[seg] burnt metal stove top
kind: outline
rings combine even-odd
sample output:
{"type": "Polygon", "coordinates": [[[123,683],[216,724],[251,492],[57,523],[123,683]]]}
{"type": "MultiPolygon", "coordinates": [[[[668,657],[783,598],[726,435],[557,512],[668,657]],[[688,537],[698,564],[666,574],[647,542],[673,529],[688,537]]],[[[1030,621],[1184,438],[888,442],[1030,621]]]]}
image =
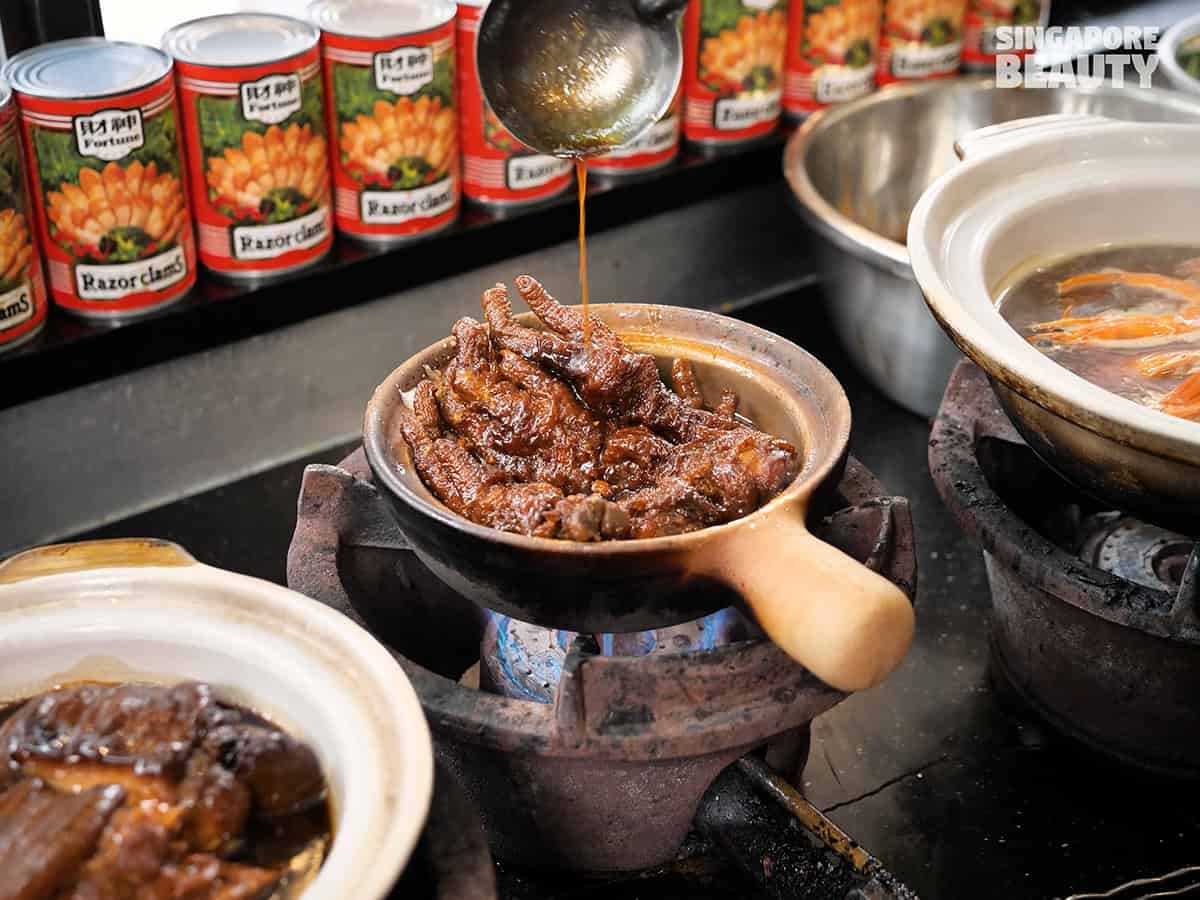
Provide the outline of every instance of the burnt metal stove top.
{"type": "Polygon", "coordinates": [[[958,522],[984,549],[994,610],[991,632],[992,668],[1002,683],[1054,727],[1122,760],[1175,775],[1200,776],[1200,542],[1113,511],[1075,490],[1044,466],[1019,438],[1000,409],[982,371],[963,362],[950,382],[930,441],[930,469],[943,499],[958,522]]]}
{"type": "MultiPolygon", "coordinates": [[[[589,872],[624,882],[645,871],[711,877],[712,847],[718,847],[773,896],[827,898],[915,897],[802,799],[784,776],[798,777],[807,759],[810,720],[844,699],[766,641],[748,616],[733,607],[672,628],[622,635],[583,635],[541,628],[477,608],[438,581],[416,558],[379,497],[360,451],[335,466],[309,466],[302,481],[297,526],[288,557],[288,584],[364,624],[395,652],[417,690],[433,731],[437,756],[481,812],[492,851],[516,872],[589,872]]],[[[865,468],[852,458],[816,533],[914,593],[915,555],[907,501],[887,496],[865,468]]]]}

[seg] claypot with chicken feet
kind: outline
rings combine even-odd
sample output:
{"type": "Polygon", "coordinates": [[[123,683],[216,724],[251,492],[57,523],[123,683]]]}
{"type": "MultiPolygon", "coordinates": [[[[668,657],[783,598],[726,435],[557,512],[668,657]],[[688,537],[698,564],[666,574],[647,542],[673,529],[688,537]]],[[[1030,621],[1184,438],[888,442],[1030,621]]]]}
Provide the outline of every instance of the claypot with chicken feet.
{"type": "MultiPolygon", "coordinates": [[[[583,341],[580,312],[554,303],[534,280],[523,276],[517,286],[537,312],[512,317],[493,289],[484,297],[489,324],[460,322],[456,334],[412,356],[381,384],[367,406],[363,446],[378,485],[419,559],[447,585],[478,604],[535,624],[584,632],[636,631],[684,622],[743,600],[775,643],[829,684],[841,690],[859,690],[879,682],[899,664],[912,640],[912,608],[900,588],[811,535],[804,524],[810,509],[837,483],[846,456],[850,425],[849,403],[834,376],[806,351],[762,329],[706,311],[645,304],[594,304],[592,341],[583,341]],[[572,511],[555,509],[558,500],[590,487],[572,482],[590,437],[601,440],[582,415],[574,428],[564,415],[581,403],[598,419],[635,420],[674,444],[674,456],[696,435],[723,431],[759,442],[744,463],[766,491],[722,515],[652,529],[653,538],[630,533],[643,513],[672,512],[670,505],[625,509],[628,521],[586,515],[584,524],[613,539],[588,540],[558,531],[538,532],[538,521],[563,521],[572,511]],[[461,414],[454,403],[473,390],[490,403],[514,383],[537,387],[528,364],[570,386],[555,422],[534,432],[552,448],[551,464],[528,474],[539,481],[518,481],[495,474],[511,464],[499,452],[519,456],[523,436],[510,430],[493,441],[486,420],[459,419],[450,439],[445,426],[461,414]],[[498,485],[522,494],[537,485],[546,497],[506,497],[513,520],[491,519],[496,528],[473,520],[472,506],[498,485]],[[455,362],[468,381],[440,399],[431,369],[457,380],[455,362]],[[488,336],[508,353],[487,358],[497,370],[474,365],[470,354],[484,354],[488,336]],[[731,391],[738,396],[738,414],[756,427],[748,429],[732,417],[731,391]],[[443,471],[427,481],[431,454],[443,471]],[[520,522],[520,511],[531,509],[544,518],[520,522]],[[497,454],[490,462],[472,447],[497,454]]],[[[712,459],[729,460],[728,447],[714,447],[712,459]]],[[[553,388],[543,384],[540,399],[550,403],[553,388]]],[[[606,490],[591,486],[593,507],[606,490]]],[[[549,408],[530,400],[529,411],[549,408]]]]}
{"type": "Polygon", "coordinates": [[[78,183],[64,182],[45,198],[52,237],[78,258],[99,262],[127,262],[151,256],[170,246],[188,218],[180,180],[169,172],[159,172],[155,161],[145,165],[135,160],[125,167],[111,161],[99,172],[87,165],[79,170],[78,183]]]}

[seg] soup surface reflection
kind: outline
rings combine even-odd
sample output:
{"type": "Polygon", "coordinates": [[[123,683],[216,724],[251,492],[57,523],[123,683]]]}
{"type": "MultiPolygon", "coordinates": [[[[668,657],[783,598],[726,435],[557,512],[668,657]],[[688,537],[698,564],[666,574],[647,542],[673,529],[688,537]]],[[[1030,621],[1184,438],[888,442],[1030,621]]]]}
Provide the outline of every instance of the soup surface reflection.
{"type": "Polygon", "coordinates": [[[1042,352],[1071,371],[1120,396],[1185,419],[1200,421],[1200,246],[1137,246],[1104,249],[1039,267],[1002,292],[998,306],[1003,317],[1042,352]]]}

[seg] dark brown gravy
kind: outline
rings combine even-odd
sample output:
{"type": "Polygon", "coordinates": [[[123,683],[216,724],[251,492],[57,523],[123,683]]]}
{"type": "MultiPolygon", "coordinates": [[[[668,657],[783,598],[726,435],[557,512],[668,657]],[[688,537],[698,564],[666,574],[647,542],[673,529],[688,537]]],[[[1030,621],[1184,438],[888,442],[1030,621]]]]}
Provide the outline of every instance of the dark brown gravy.
{"type": "MultiPolygon", "coordinates": [[[[313,805],[300,811],[271,816],[263,814],[252,806],[230,850],[217,853],[221,862],[273,870],[280,875],[273,888],[262,897],[272,900],[290,900],[299,896],[313,879],[331,849],[333,838],[333,816],[329,797],[326,790],[313,805]]],[[[0,705],[0,734],[4,733],[6,724],[32,700],[46,698],[60,691],[88,686],[121,688],[158,687],[130,682],[117,685],[101,682],[80,681],[62,685],[29,698],[0,705]]],[[[16,739],[11,737],[0,749],[0,763],[8,762],[8,769],[0,772],[0,801],[21,782],[40,781],[39,777],[22,771],[22,764],[14,760],[16,739]]],[[[230,716],[236,726],[285,733],[266,718],[244,707],[217,702],[213,708],[230,716]]],[[[58,759],[40,756],[41,751],[34,747],[24,758],[24,765],[42,759],[69,773],[72,766],[97,766],[94,756],[69,756],[58,759]]],[[[32,732],[51,749],[61,739],[39,727],[32,732]]],[[[10,873],[0,870],[0,895],[8,896],[10,873]]],[[[181,864],[194,849],[174,852],[169,862],[181,864]]],[[[113,784],[120,783],[119,769],[127,769],[128,763],[114,763],[113,784]]],[[[197,754],[203,737],[198,737],[192,754],[197,754]]],[[[141,771],[141,760],[132,763],[135,773],[141,771]]],[[[0,833],[13,823],[0,821],[0,833]]],[[[106,765],[101,752],[100,769],[106,765]]],[[[172,842],[182,841],[178,834],[172,842]]],[[[127,802],[135,802],[131,793],[127,802]]],[[[147,771],[156,771],[152,764],[147,771]]],[[[99,846],[92,855],[100,853],[99,846]]],[[[18,891],[17,896],[28,896],[18,891]]]]}

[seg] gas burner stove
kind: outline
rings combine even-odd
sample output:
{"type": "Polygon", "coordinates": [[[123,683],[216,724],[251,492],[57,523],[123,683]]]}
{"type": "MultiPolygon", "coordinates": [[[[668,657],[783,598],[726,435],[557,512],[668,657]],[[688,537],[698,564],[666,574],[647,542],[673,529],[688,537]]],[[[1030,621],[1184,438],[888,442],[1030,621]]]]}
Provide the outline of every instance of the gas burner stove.
{"type": "Polygon", "coordinates": [[[1196,540],[1107,509],[1067,484],[1039,461],[1007,422],[982,371],[964,361],[951,379],[930,442],[930,467],[940,495],[958,522],[983,548],[992,595],[991,662],[1000,687],[1015,694],[1054,727],[1109,754],[1147,768],[1190,777],[1200,776],[1200,707],[1194,702],[1200,687],[1200,545],[1196,540]]]}
{"type": "MultiPolygon", "coordinates": [[[[574,632],[539,627],[499,613],[487,612],[488,621],[480,649],[479,685],[482,689],[509,697],[547,703],[553,702],[571,645],[579,635],[574,632]]],[[[761,631],[752,620],[735,608],[730,607],[694,621],[671,627],[641,632],[591,635],[597,655],[638,657],[661,653],[674,653],[710,650],[738,641],[762,640],[761,631]]]]}
{"type": "MultiPolygon", "coordinates": [[[[508,872],[572,871],[621,880],[633,873],[672,871],[673,877],[710,878],[713,857],[737,864],[743,886],[734,896],[753,897],[746,880],[778,898],[913,897],[791,788],[807,761],[810,720],[844,699],[763,638],[750,617],[735,606],[692,622],[650,632],[592,635],[546,629],[477,608],[434,577],[413,554],[378,496],[360,451],[336,466],[311,466],[305,471],[287,569],[288,585],[356,619],[393,650],[412,682],[427,714],[438,758],[479,810],[489,845],[508,872]],[[805,838],[806,832],[822,835],[822,844],[805,838]]],[[[852,458],[816,534],[892,579],[911,596],[915,586],[915,551],[907,500],[886,496],[869,471],[852,458]]]]}

